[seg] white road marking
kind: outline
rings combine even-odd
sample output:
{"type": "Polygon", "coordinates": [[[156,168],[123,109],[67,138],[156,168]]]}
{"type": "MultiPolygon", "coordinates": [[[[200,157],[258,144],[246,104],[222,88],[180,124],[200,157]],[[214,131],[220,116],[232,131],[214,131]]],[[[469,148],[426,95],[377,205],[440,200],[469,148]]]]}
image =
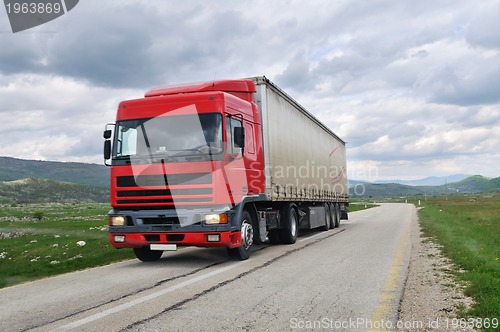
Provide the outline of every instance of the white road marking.
{"type": "Polygon", "coordinates": [[[55,331],[64,331],[76,328],[94,321],[125,310],[137,305],[151,300],[177,290],[191,285],[198,282],[209,278],[245,264],[249,260],[245,260],[231,265],[202,275],[170,287],[145,296],[141,297],[129,302],[125,303],[90,316],[60,327],[55,331]]]}
{"type": "MultiPolygon", "coordinates": [[[[128,309],[139,304],[146,302],[169,293],[178,290],[227,271],[245,264],[249,260],[245,260],[231,265],[202,275],[162,290],[144,296],[123,304],[111,308],[98,313],[62,326],[56,329],[56,331],[65,331],[77,328],[84,325],[114,314],[128,309]]],[[[323,232],[319,232],[315,234],[298,240],[299,243],[311,240],[312,239],[325,233],[323,232]]]]}

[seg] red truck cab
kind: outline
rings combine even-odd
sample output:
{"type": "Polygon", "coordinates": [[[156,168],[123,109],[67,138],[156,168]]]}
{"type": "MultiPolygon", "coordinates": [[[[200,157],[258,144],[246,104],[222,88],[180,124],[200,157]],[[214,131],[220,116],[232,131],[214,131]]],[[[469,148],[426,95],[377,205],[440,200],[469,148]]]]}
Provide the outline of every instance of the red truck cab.
{"type": "Polygon", "coordinates": [[[159,259],[163,250],[174,250],[179,246],[224,247],[241,252],[241,247],[250,247],[253,241],[253,227],[241,226],[241,212],[236,208],[242,201],[257,199],[264,190],[263,157],[261,137],[261,125],[258,107],[253,103],[254,83],[250,80],[230,80],[186,85],[149,90],[142,99],[124,101],[119,104],[111,149],[111,130],[105,131],[105,157],[111,167],[111,210],[109,214],[109,239],[114,248],[133,248],[138,258],[145,261],[159,259]]]}

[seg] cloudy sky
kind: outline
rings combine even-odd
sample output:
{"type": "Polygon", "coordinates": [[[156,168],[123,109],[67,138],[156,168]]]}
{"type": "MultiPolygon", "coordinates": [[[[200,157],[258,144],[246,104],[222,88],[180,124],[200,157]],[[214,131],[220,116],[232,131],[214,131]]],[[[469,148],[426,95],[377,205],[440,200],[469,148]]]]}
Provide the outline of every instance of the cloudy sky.
{"type": "Polygon", "coordinates": [[[207,0],[81,0],[75,8],[61,17],[38,27],[13,34],[4,7],[0,12],[0,155],[26,159],[102,163],[102,132],[106,123],[112,121],[119,100],[142,97],[148,88],[187,82],[266,75],[348,142],[348,166],[350,179],[408,179],[464,173],[500,177],[500,1],[424,0],[420,1],[256,0],[239,1],[207,0]]]}

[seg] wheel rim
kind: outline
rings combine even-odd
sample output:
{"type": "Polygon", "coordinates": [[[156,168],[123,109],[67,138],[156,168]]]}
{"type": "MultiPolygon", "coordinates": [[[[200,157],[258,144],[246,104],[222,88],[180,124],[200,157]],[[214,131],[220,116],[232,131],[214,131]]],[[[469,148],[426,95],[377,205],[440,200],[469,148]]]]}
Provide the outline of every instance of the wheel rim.
{"type": "Polygon", "coordinates": [[[252,225],[247,221],[249,220],[244,220],[242,224],[241,231],[242,246],[243,246],[246,251],[253,243],[253,239],[254,233],[252,225]]]}

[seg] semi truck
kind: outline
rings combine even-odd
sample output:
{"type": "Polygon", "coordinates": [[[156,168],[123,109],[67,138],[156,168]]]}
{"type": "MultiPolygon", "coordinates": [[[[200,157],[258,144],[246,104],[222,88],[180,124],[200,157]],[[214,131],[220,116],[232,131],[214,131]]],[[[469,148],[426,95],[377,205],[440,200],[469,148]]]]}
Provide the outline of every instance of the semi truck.
{"type": "Polygon", "coordinates": [[[144,98],[119,102],[115,123],[107,123],[104,133],[104,163],[110,167],[111,179],[110,187],[109,240],[114,248],[132,248],[137,258],[142,261],[154,261],[160,259],[164,251],[176,250],[184,246],[211,247],[226,247],[230,256],[243,260],[248,259],[255,244],[265,243],[295,244],[300,230],[317,228],[324,231],[339,226],[341,220],[348,218],[347,212],[349,203],[346,167],[346,143],[331,130],[275,84],[265,77],[255,77],[246,79],[219,80],[157,88],[146,92],[144,98]]]}

